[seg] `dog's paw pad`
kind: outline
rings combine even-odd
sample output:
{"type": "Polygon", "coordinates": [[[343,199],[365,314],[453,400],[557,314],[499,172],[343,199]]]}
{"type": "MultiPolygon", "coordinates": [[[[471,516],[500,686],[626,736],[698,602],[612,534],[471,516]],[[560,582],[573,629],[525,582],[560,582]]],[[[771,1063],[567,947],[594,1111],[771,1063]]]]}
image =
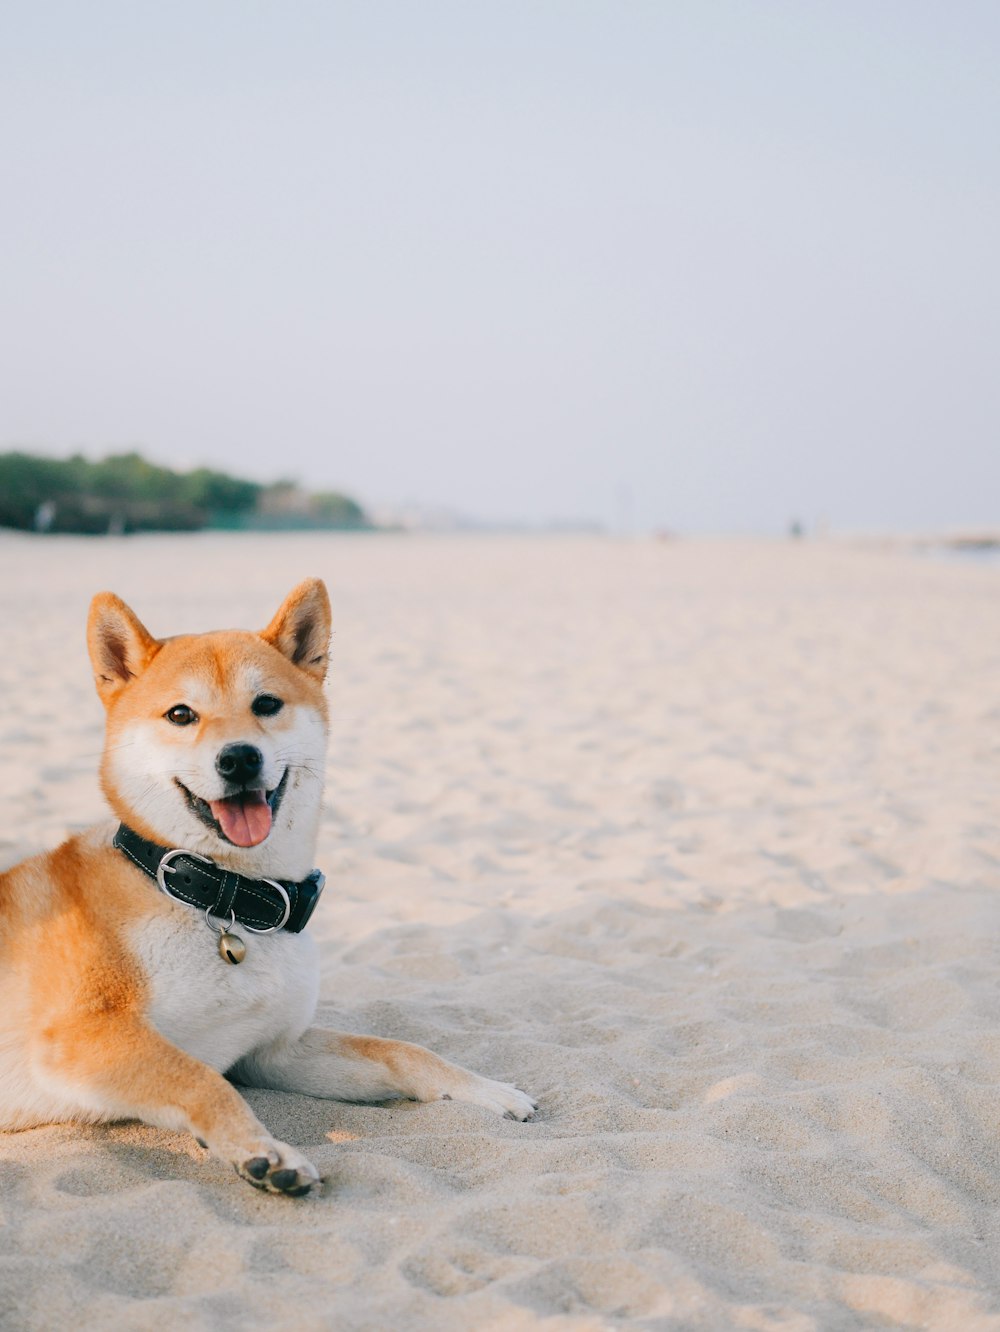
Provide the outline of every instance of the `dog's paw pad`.
{"type": "Polygon", "coordinates": [[[236,1166],[238,1173],[251,1184],[268,1192],[297,1198],[304,1195],[321,1180],[314,1166],[292,1148],[276,1142],[267,1155],[256,1154],[236,1166]]]}
{"type": "Polygon", "coordinates": [[[284,1168],[274,1172],[271,1177],[271,1183],[273,1187],[280,1191],[286,1191],[300,1183],[298,1170],[290,1168],[284,1168]]]}

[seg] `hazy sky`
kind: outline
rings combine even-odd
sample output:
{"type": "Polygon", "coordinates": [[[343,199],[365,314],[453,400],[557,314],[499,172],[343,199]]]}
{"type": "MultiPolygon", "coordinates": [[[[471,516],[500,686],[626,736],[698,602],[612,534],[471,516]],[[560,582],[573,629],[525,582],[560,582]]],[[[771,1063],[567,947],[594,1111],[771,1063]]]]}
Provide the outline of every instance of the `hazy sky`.
{"type": "Polygon", "coordinates": [[[781,530],[792,515],[842,528],[1000,523],[1000,4],[914,0],[612,0],[322,1],[172,0],[168,4],[0,0],[0,446],[96,452],[139,445],[152,456],[347,489],[369,504],[414,501],[491,517],[619,517],[629,494],[634,525],[695,530],[781,530]]]}

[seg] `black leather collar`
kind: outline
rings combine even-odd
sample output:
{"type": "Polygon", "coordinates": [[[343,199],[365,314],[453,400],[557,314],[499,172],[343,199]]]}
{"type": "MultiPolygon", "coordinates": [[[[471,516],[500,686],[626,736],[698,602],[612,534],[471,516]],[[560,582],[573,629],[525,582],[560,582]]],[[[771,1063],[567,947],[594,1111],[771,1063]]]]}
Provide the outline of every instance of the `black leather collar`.
{"type": "Polygon", "coordinates": [[[228,870],[197,854],[183,849],[170,849],[142,838],[125,824],[120,824],[112,844],[161,887],[164,892],[182,902],[209,912],[219,927],[228,928],[235,921],[254,933],[267,933],[280,929],[295,933],[303,929],[311,916],[325,885],[325,877],[318,869],[299,882],[250,878],[228,870]]]}

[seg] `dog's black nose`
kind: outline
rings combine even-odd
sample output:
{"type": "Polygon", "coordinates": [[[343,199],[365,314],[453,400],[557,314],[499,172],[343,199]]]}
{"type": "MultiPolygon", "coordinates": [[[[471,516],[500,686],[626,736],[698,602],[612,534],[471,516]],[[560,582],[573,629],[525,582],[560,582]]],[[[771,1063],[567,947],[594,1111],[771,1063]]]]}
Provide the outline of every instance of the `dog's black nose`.
{"type": "Polygon", "coordinates": [[[263,764],[263,754],[255,746],[244,743],[233,743],[223,747],[217,756],[216,767],[219,774],[229,781],[245,785],[258,776],[263,764]]]}

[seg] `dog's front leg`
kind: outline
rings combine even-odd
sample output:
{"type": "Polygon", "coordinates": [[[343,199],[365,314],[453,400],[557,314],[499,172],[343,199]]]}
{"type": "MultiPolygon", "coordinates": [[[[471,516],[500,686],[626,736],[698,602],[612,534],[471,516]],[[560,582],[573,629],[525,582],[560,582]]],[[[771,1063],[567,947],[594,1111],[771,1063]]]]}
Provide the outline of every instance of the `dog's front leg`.
{"type": "Polygon", "coordinates": [[[425,1048],[413,1044],[373,1037],[353,1036],[314,1026],[295,1041],[280,1041],[252,1052],[231,1071],[241,1083],[338,1100],[372,1102],[401,1098],[426,1102],[442,1100],[462,1101],[485,1107],[505,1117],[522,1121],[532,1117],[538,1103],[514,1086],[487,1079],[446,1061],[425,1048]]]}
{"type": "Polygon", "coordinates": [[[159,1127],[187,1130],[250,1183],[272,1192],[299,1196],[320,1179],[315,1167],[293,1148],[271,1137],[233,1086],[220,1073],[176,1047],[131,1013],[106,1013],[96,1017],[51,1023],[37,1042],[32,1056],[37,1078],[75,1103],[81,1115],[103,1119],[136,1118],[159,1127]]]}

